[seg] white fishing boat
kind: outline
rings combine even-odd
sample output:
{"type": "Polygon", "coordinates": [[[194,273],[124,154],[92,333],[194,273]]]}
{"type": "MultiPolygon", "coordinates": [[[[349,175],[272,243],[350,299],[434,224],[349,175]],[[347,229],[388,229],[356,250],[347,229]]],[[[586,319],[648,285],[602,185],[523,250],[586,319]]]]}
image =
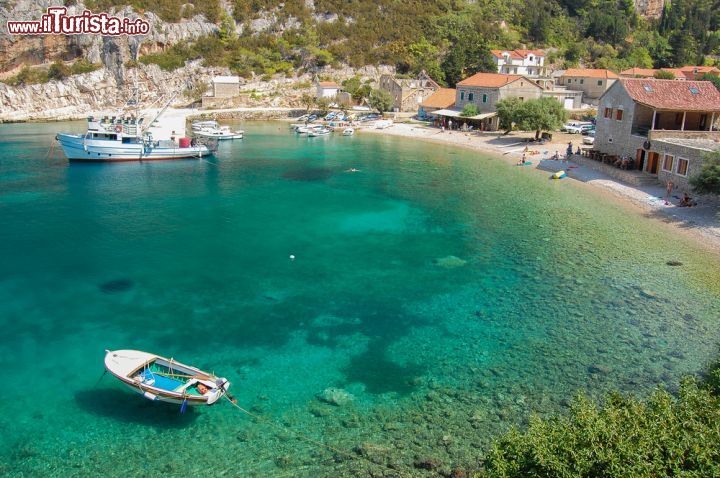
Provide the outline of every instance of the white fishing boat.
{"type": "Polygon", "coordinates": [[[179,404],[183,406],[183,410],[186,405],[211,405],[215,403],[226,394],[230,384],[228,380],[164,357],[145,352],[133,350],[121,350],[111,351],[107,350],[104,361],[106,370],[116,377],[132,390],[151,400],[179,404]]]}
{"type": "Polygon", "coordinates": [[[342,133],[344,137],[345,136],[350,136],[354,135],[355,130],[351,127],[347,127],[349,128],[345,128],[342,133]]]}
{"type": "Polygon", "coordinates": [[[158,160],[198,158],[212,154],[217,144],[194,142],[188,137],[175,138],[174,135],[166,139],[154,138],[149,129],[158,127],[159,118],[167,108],[174,97],[174,95],[150,122],[145,123],[143,118],[135,114],[131,114],[99,118],[87,117],[87,132],[83,134],[58,133],[55,138],[60,144],[66,157],[70,160],[111,162],[118,161],[158,160]]]}
{"type": "Polygon", "coordinates": [[[232,131],[228,126],[222,126],[218,127],[208,127],[202,128],[193,132],[197,136],[208,138],[214,138],[220,140],[225,140],[242,139],[245,131],[239,130],[232,131]]]}
{"type": "Polygon", "coordinates": [[[307,132],[308,137],[311,137],[326,136],[333,132],[331,129],[323,127],[319,128],[316,128],[311,130],[307,132]]]}

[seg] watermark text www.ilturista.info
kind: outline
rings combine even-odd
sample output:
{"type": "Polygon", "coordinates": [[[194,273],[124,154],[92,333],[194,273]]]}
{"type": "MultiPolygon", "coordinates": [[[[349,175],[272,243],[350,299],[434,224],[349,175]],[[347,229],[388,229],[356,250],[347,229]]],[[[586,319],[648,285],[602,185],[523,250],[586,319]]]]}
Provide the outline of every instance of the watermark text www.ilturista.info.
{"type": "Polygon", "coordinates": [[[80,15],[68,15],[66,7],[50,7],[39,21],[7,21],[7,33],[14,35],[37,35],[60,34],[72,35],[79,34],[124,35],[132,35],[147,34],[151,28],[148,21],[141,19],[134,19],[113,17],[105,13],[95,14],[88,10],[84,10],[80,15]]]}

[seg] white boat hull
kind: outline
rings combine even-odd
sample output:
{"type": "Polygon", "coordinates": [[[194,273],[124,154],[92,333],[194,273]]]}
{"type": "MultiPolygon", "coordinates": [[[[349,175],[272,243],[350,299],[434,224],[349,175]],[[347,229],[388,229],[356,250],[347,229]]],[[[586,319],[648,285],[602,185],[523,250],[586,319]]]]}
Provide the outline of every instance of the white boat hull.
{"type": "Polygon", "coordinates": [[[130,389],[150,400],[176,404],[199,405],[212,405],[221,399],[227,392],[230,382],[223,378],[218,377],[193,367],[156,355],[145,352],[133,350],[123,350],[111,351],[107,350],[104,362],[106,370],[122,382],[130,389]],[[169,374],[151,370],[152,364],[159,364],[163,367],[170,368],[173,373],[169,374]],[[190,390],[199,384],[204,384],[208,390],[205,394],[192,393],[190,390]],[[179,386],[173,389],[163,388],[163,380],[167,383],[176,382],[179,386]],[[185,382],[172,379],[181,376],[187,380],[185,382]],[[173,378],[166,378],[168,375],[173,378]]]}
{"type": "Polygon", "coordinates": [[[194,135],[209,138],[213,138],[219,140],[224,140],[243,139],[243,132],[227,133],[214,133],[202,131],[195,131],[194,135]]]}
{"type": "Polygon", "coordinates": [[[169,142],[164,142],[157,145],[151,145],[140,142],[123,142],[119,140],[91,139],[84,136],[59,133],[56,137],[60,144],[66,157],[70,160],[81,161],[100,161],[104,162],[115,161],[130,161],[163,160],[190,158],[198,158],[210,155],[212,151],[205,145],[200,145],[183,148],[176,145],[166,146],[169,142]]]}

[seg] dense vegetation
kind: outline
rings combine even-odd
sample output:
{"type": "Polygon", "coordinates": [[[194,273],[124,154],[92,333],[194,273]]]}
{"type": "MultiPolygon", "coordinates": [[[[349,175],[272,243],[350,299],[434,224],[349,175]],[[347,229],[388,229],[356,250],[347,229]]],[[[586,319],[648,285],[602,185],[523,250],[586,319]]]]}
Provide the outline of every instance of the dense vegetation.
{"type": "Polygon", "coordinates": [[[497,442],[485,462],[483,475],[490,478],[567,477],[629,477],[644,478],[667,476],[705,477],[720,476],[720,376],[717,364],[711,370],[706,380],[699,383],[693,379],[684,380],[676,397],[660,389],[644,401],[612,394],[601,407],[583,397],[576,398],[567,416],[550,419],[533,418],[528,429],[523,432],[513,430],[497,442]]]}
{"type": "Polygon", "coordinates": [[[91,63],[86,60],[81,59],[68,66],[64,63],[60,61],[56,61],[47,68],[32,68],[25,66],[15,75],[4,80],[5,83],[14,86],[42,83],[48,82],[50,80],[61,80],[71,75],[90,72],[99,69],[101,65],[91,63]]]}
{"type": "Polygon", "coordinates": [[[691,177],[689,181],[694,191],[703,194],[715,194],[720,195],[720,151],[716,151],[711,153],[707,153],[704,159],[702,168],[697,174],[691,177]]]}
{"type": "MultiPolygon", "coordinates": [[[[537,47],[550,49],[550,60],[559,68],[579,65],[620,70],[631,67],[667,67],[714,62],[720,52],[720,0],[674,0],[657,21],[638,17],[631,0],[485,0],[481,2],[462,0],[315,0],[312,10],[304,0],[230,0],[231,11],[224,11],[217,0],[133,0],[129,3],[139,11],[150,10],[171,21],[201,13],[221,26],[219,34],[169,51],[146,59],[167,68],[176,68],[183,60],[203,57],[208,65],[228,66],[240,75],[290,73],[298,69],[313,70],[324,65],[345,63],[354,66],[388,64],[396,66],[400,73],[414,74],[424,69],[439,82],[452,85],[470,73],[491,69],[489,50],[495,48],[537,47]],[[240,35],[235,34],[234,21],[242,26],[240,35]]],[[[128,0],[92,0],[89,5],[99,8],[126,4],[128,0]]]]}

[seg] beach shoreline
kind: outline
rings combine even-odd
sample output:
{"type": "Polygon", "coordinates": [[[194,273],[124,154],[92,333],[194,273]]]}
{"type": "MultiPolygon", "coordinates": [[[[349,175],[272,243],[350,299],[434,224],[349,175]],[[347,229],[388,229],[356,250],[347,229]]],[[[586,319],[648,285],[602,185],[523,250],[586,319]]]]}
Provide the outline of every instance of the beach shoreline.
{"type": "MultiPolygon", "coordinates": [[[[554,141],[540,146],[540,153],[527,156],[532,163],[527,169],[549,177],[553,172],[564,170],[574,185],[641,216],[656,222],[660,226],[692,240],[713,253],[720,254],[720,206],[716,201],[690,208],[677,207],[677,200],[673,200],[667,205],[664,200],[665,190],[663,185],[639,187],[628,185],[603,173],[572,161],[559,161],[547,159],[557,151],[563,156],[567,147],[567,141],[573,141],[574,150],[583,136],[554,133],[554,141]]],[[[448,131],[419,124],[395,123],[392,127],[381,129],[362,127],[357,130],[364,134],[374,134],[415,139],[443,145],[459,147],[514,164],[521,159],[526,144],[533,150],[532,143],[526,143],[533,134],[516,132],[506,136],[501,132],[474,132],[448,131]]]]}

